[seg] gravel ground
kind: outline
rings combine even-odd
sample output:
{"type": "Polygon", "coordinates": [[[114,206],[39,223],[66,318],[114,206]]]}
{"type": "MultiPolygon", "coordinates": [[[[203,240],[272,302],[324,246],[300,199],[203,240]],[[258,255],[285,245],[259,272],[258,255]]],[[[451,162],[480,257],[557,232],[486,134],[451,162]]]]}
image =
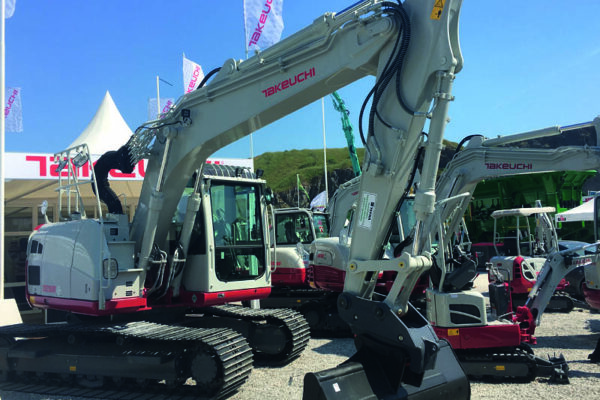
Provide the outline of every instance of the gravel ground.
{"type": "MultiPolygon", "coordinates": [[[[542,357],[563,353],[569,365],[570,385],[550,384],[545,378],[539,378],[529,383],[493,383],[471,382],[472,399],[477,400],[521,397],[525,399],[600,399],[600,364],[589,363],[587,357],[593,350],[600,335],[600,315],[583,308],[576,308],[568,314],[548,313],[543,316],[542,325],[535,331],[539,342],[534,348],[535,354],[542,357]]],[[[288,365],[280,367],[258,367],[254,369],[247,383],[228,400],[273,399],[284,400],[302,399],[302,387],[304,375],[308,372],[321,370],[333,367],[344,361],[353,353],[354,348],[352,339],[328,339],[312,338],[308,347],[298,359],[288,365]]],[[[0,392],[0,400],[23,400],[60,399],[56,397],[20,393],[0,392]]],[[[477,285],[483,293],[487,293],[485,276],[478,277],[477,285]]]]}

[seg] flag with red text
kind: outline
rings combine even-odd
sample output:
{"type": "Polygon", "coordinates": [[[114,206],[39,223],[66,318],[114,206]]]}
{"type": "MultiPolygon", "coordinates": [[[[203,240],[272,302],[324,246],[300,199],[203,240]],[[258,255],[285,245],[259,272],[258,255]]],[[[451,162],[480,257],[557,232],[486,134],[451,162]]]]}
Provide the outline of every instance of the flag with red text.
{"type": "MultiPolygon", "coordinates": [[[[150,98],[148,101],[148,120],[154,120],[158,118],[158,111],[156,98],[150,98]]],[[[160,98],[160,109],[161,119],[174,105],[174,98],[160,98]]]]}
{"type": "Polygon", "coordinates": [[[5,128],[6,132],[23,132],[22,115],[21,88],[15,88],[7,87],[5,90],[5,128]]]}
{"type": "Polygon", "coordinates": [[[196,89],[204,78],[204,74],[202,69],[200,65],[188,59],[183,54],[183,75],[184,93],[189,93],[196,89]]]}
{"type": "Polygon", "coordinates": [[[244,0],[244,12],[246,39],[246,47],[248,50],[259,49],[264,49],[279,41],[284,27],[282,14],[283,0],[244,0]]]}

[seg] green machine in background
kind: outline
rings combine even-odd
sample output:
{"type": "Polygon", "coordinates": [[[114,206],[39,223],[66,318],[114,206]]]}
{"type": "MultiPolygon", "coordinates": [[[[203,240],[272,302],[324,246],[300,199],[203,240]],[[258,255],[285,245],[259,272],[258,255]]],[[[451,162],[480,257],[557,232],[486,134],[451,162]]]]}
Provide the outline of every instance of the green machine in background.
{"type": "MultiPolygon", "coordinates": [[[[555,207],[557,213],[573,208],[581,204],[581,199],[584,194],[582,187],[586,180],[596,175],[596,171],[559,171],[540,175],[532,174],[525,174],[502,178],[486,180],[478,184],[473,196],[470,206],[465,215],[465,220],[473,243],[484,242],[491,242],[493,233],[493,220],[490,215],[494,210],[534,206],[536,200],[540,200],[543,206],[555,207]]],[[[593,239],[593,233],[592,226],[586,226],[583,222],[579,224],[562,224],[559,228],[559,236],[563,239],[580,240],[593,239]]]]}

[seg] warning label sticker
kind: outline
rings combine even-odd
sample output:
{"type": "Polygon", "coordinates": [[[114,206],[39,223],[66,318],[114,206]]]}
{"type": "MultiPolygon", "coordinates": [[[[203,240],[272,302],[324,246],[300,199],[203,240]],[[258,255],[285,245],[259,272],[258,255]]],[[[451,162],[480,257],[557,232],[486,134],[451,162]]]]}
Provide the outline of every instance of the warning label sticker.
{"type": "Polygon", "coordinates": [[[440,20],[446,0],[436,0],[431,14],[430,19],[435,20],[440,20]]]}
{"type": "Polygon", "coordinates": [[[373,193],[364,193],[362,197],[361,206],[358,215],[358,225],[363,228],[372,229],[373,215],[375,208],[377,195],[373,193]]]}

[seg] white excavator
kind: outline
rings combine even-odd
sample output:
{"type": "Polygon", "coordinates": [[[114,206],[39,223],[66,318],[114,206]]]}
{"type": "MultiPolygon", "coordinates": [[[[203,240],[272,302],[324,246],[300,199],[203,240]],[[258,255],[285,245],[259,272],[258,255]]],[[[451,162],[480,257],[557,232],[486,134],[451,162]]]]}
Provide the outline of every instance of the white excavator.
{"type": "MultiPolygon", "coordinates": [[[[490,283],[498,282],[507,283],[510,289],[512,308],[523,304],[535,283],[538,274],[545,263],[547,254],[558,251],[558,238],[556,230],[549,216],[557,210],[553,207],[543,207],[539,199],[534,207],[517,208],[492,211],[491,216],[494,220],[493,244],[497,254],[490,258],[488,266],[488,278],[490,283]],[[535,230],[531,229],[530,217],[535,219],[535,230]]],[[[564,290],[567,285],[567,281],[562,281],[557,288],[556,292],[547,308],[548,311],[569,312],[574,308],[574,301],[564,290]]],[[[499,315],[510,310],[496,310],[499,315]]]]}
{"type": "MultiPolygon", "coordinates": [[[[197,381],[193,389],[207,396],[225,397],[245,382],[251,370],[252,353],[288,362],[306,347],[307,324],[294,312],[282,310],[252,310],[226,304],[234,301],[259,299],[270,292],[269,245],[260,186],[238,181],[240,171],[221,177],[202,172],[206,158],[224,146],[366,75],[374,75],[377,81],[367,97],[371,105],[356,220],[345,287],[337,306],[355,334],[358,353],[340,368],[305,376],[304,398],[427,398],[444,395],[454,399],[470,398],[470,385],[448,342],[438,339],[430,323],[406,301],[413,285],[434,262],[425,238],[429,233],[427,223],[436,209],[435,183],[454,79],[464,64],[457,35],[461,0],[407,0],[402,3],[366,0],[337,13],[325,13],[307,27],[244,61],[231,59],[207,75],[200,88],[182,97],[161,119],[142,124],[124,147],[103,157],[96,165],[95,190],[108,206],[108,212],[91,219],[75,212],[70,220],[45,224],[29,238],[27,295],[32,307],[56,309],[87,316],[69,324],[40,326],[17,325],[0,328],[0,375],[4,380],[47,376],[53,379],[76,379],[79,383],[136,382],[136,389],[158,392],[161,385],[181,388],[189,377],[197,381]],[[382,260],[387,230],[401,201],[420,148],[424,150],[424,165],[415,199],[417,239],[398,259],[382,260]],[[149,159],[134,221],[128,222],[106,184],[105,172],[111,168],[127,171],[141,158],[149,159]],[[384,299],[372,297],[378,271],[398,272],[389,295],[384,299]],[[186,185],[197,174],[180,231],[173,230],[173,219],[186,185]]],[[[60,163],[70,168],[82,165],[86,155],[78,147],[59,154],[60,163]]]]}
{"type": "MultiPolygon", "coordinates": [[[[438,335],[451,343],[467,373],[474,377],[514,378],[531,379],[537,376],[549,376],[557,382],[568,382],[566,361],[560,358],[545,360],[534,356],[528,344],[536,342],[533,334],[543,312],[561,279],[578,265],[555,266],[562,258],[552,254],[541,270],[553,268],[555,273],[539,275],[543,281],[529,292],[535,299],[527,299],[526,307],[521,307],[515,318],[509,313],[503,316],[503,323],[493,322],[487,311],[485,297],[478,291],[472,289],[472,282],[476,275],[476,264],[455,240],[456,233],[461,231],[461,222],[477,184],[483,180],[519,174],[528,174],[567,170],[600,170],[600,116],[592,121],[567,127],[554,127],[489,140],[479,135],[468,136],[468,146],[462,151],[463,142],[459,145],[453,158],[447,165],[436,184],[436,195],[439,200],[434,217],[428,221],[425,239],[434,258],[434,265],[429,271],[432,283],[426,294],[424,313],[438,335]],[[583,127],[593,127],[595,134],[586,145],[568,145],[556,148],[538,148],[512,147],[513,143],[539,138],[561,135],[568,144],[570,132],[583,127]]],[[[346,257],[350,243],[343,237],[338,239],[319,239],[312,243],[309,258],[309,278],[315,286],[333,291],[339,290],[343,278],[351,274],[346,257]]],[[[416,230],[406,234],[414,224],[404,206],[396,211],[399,229],[404,234],[390,242],[396,257],[415,240],[416,230]]],[[[509,293],[503,283],[500,289],[491,285],[490,292],[494,305],[508,303],[509,293]]]]}
{"type": "MultiPolygon", "coordinates": [[[[337,293],[320,290],[310,286],[310,282],[315,280],[307,278],[310,247],[314,240],[337,240],[348,222],[347,217],[355,210],[360,178],[354,178],[341,185],[334,193],[328,203],[325,212],[321,212],[297,207],[274,209],[271,233],[273,238],[271,246],[272,289],[270,296],[260,301],[260,307],[265,308],[285,307],[299,311],[307,321],[313,334],[324,334],[349,335],[347,325],[337,316],[337,293]]],[[[339,292],[343,289],[343,278],[338,281],[339,292]]]]}

